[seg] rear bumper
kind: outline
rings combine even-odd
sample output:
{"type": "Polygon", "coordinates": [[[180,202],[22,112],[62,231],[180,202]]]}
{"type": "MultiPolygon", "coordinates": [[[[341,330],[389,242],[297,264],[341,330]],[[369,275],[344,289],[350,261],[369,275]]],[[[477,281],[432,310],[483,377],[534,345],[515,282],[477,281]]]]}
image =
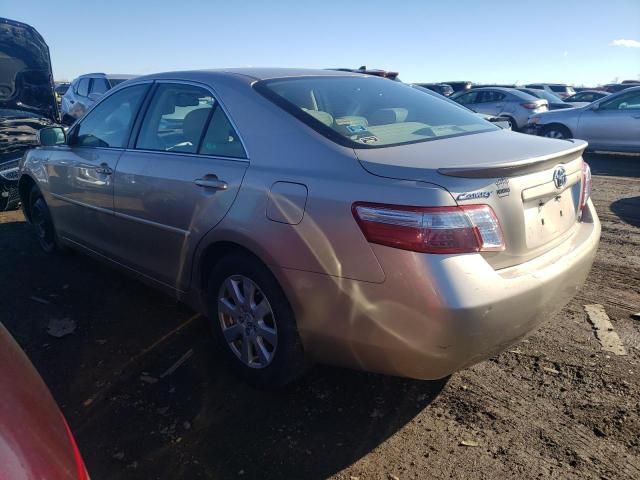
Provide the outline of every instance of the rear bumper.
{"type": "Polygon", "coordinates": [[[380,285],[307,272],[282,269],[275,271],[292,304],[306,351],[318,361],[388,374],[424,379],[441,378],[502,351],[558,312],[573,296],[585,281],[594,259],[600,236],[600,223],[590,201],[584,220],[567,241],[543,255],[521,265],[496,271],[479,255],[423,255],[375,245],[374,250],[387,276],[380,285]]]}

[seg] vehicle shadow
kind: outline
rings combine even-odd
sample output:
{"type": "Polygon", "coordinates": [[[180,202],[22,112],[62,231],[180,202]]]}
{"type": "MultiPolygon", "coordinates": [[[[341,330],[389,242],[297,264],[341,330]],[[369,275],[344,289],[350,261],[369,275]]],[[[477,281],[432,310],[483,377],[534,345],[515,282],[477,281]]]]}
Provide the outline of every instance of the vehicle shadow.
{"type": "Polygon", "coordinates": [[[178,342],[155,354],[143,368],[146,373],[154,377],[191,348],[194,352],[187,363],[170,376],[149,385],[135,377],[117,388],[104,403],[79,421],[78,438],[91,474],[101,478],[263,478],[326,478],[353,464],[402,428],[436,399],[449,380],[417,381],[329,367],[316,367],[295,384],[280,390],[256,390],[234,376],[215,352],[215,345],[206,337],[207,329],[203,320],[178,342]]]}
{"type": "Polygon", "coordinates": [[[589,164],[593,175],[608,176],[622,176],[634,178],[640,178],[640,155],[630,156],[602,154],[600,153],[585,153],[584,158],[589,164]]]}
{"type": "Polygon", "coordinates": [[[610,208],[612,212],[625,222],[633,226],[640,227],[640,196],[635,196],[637,197],[623,198],[615,201],[611,204],[610,208]]]}

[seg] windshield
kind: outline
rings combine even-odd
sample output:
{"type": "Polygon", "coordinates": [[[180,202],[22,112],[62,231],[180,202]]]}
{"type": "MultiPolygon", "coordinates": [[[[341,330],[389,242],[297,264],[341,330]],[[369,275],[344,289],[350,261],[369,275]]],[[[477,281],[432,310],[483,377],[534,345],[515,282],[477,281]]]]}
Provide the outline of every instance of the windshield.
{"type": "Polygon", "coordinates": [[[374,77],[297,77],[293,78],[261,81],[255,85],[255,89],[314,129],[337,143],[354,148],[376,148],[432,140],[499,129],[477,117],[472,113],[452,105],[444,99],[431,95],[427,95],[408,85],[374,77]]]}

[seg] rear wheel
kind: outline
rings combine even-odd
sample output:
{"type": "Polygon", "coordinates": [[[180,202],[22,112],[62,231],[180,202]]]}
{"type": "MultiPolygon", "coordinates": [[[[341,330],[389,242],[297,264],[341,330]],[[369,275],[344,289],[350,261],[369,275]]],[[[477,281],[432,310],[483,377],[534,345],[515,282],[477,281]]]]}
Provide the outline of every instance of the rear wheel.
{"type": "Polygon", "coordinates": [[[234,253],[219,261],[212,269],[208,284],[208,308],[211,327],[227,360],[235,371],[251,384],[262,387],[276,387],[291,382],[304,371],[306,363],[293,312],[275,277],[260,261],[248,254],[234,253]]]}
{"type": "Polygon", "coordinates": [[[542,132],[542,136],[550,138],[561,139],[568,139],[572,137],[570,131],[565,127],[561,125],[550,125],[545,127],[542,132]]]}
{"type": "Polygon", "coordinates": [[[44,252],[49,253],[53,253],[59,249],[56,236],[55,230],[48,207],[39,189],[34,185],[30,193],[29,202],[31,223],[35,229],[39,244],[44,252]]]}
{"type": "Polygon", "coordinates": [[[517,132],[518,130],[518,126],[515,120],[511,117],[509,117],[507,116],[506,118],[510,126],[511,130],[517,132]]]}

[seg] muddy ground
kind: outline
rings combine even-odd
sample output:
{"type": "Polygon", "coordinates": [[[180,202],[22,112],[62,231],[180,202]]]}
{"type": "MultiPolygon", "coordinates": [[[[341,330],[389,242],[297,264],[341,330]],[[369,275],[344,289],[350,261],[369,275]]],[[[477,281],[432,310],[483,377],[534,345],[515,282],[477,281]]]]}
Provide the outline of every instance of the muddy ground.
{"type": "Polygon", "coordinates": [[[25,349],[51,389],[70,422],[93,479],[270,478],[288,479],[499,478],[640,478],[640,320],[630,316],[640,310],[640,157],[593,156],[588,157],[595,173],[593,197],[603,225],[602,241],[594,268],[582,292],[549,324],[507,352],[439,382],[420,382],[319,366],[298,383],[280,392],[256,391],[234,378],[221,363],[203,318],[167,297],[81,255],[50,257],[40,253],[31,231],[18,212],[0,214],[0,318],[25,349]],[[629,355],[615,356],[603,353],[584,312],[583,304],[602,303],[629,355]],[[77,322],[76,333],[59,339],[47,335],[49,320],[67,318],[77,322]]]}

